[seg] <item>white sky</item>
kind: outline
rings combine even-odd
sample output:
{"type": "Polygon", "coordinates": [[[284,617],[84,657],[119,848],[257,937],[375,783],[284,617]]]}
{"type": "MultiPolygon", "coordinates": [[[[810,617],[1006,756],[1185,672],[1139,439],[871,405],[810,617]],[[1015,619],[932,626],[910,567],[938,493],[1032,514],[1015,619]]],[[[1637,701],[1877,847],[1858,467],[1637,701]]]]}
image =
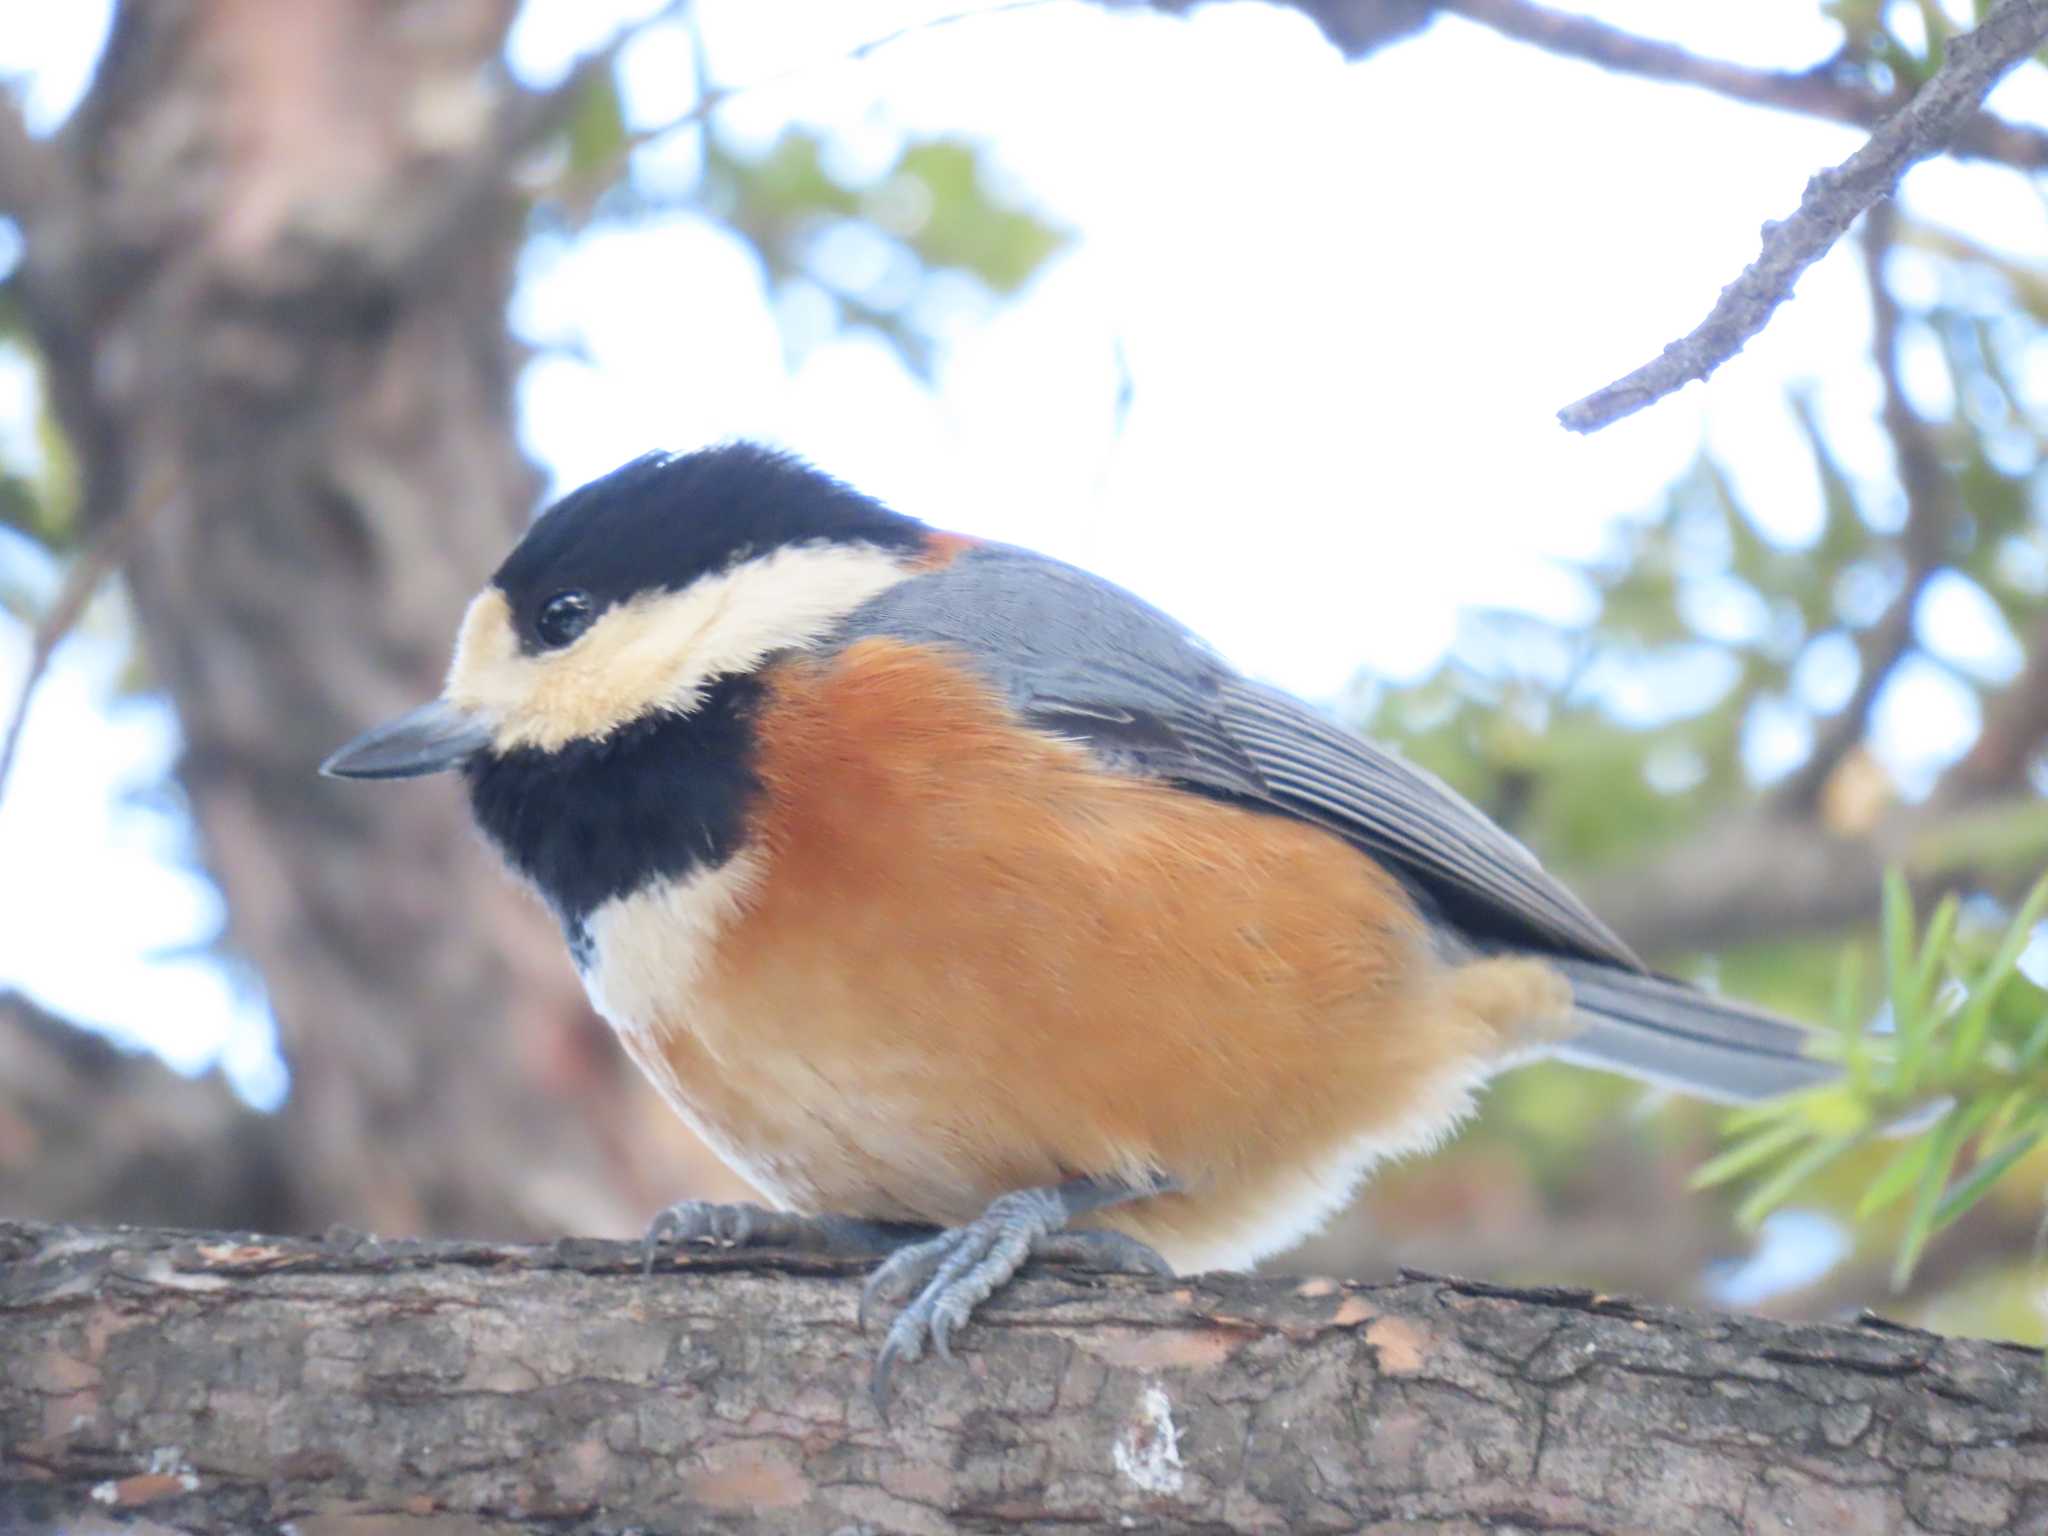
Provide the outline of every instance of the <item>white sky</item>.
{"type": "MultiPolygon", "coordinates": [[[[1823,377],[1821,414],[1855,474],[1880,484],[1887,473],[1858,258],[1846,248],[1811,270],[1766,333],[1711,381],[1588,439],[1556,427],[1554,409],[1637,364],[1697,321],[1814,171],[1854,148],[1854,133],[1559,61],[1456,20],[1349,67],[1298,14],[1249,4],[1212,6],[1186,21],[1066,0],[932,29],[847,63],[855,46],[959,6],[907,0],[699,0],[711,70],[723,86],[773,80],[720,109],[725,130],[763,144],[792,121],[829,129],[848,168],[886,167],[907,133],[966,133],[988,142],[1010,186],[1077,237],[1016,304],[956,314],[933,392],[860,333],[815,348],[792,372],[752,252],[709,222],[681,213],[534,252],[513,318],[527,336],[579,348],[533,364],[522,387],[526,441],[564,488],[642,452],[742,434],[780,441],[905,510],[961,530],[1031,544],[1116,578],[1190,623],[1248,669],[1322,699],[1363,670],[1412,677],[1442,656],[1464,605],[1502,604],[1569,616],[1585,599],[1560,562],[1593,553],[1616,518],[1644,509],[1709,439],[1770,531],[1795,542],[1818,526],[1818,492],[1784,392],[1823,377]],[[1132,394],[1119,429],[1120,357],[1132,394]]],[[[38,877],[0,881],[0,978],[197,1066],[221,1051],[249,1093],[276,1094],[261,1013],[204,962],[153,960],[150,952],[204,938],[220,917],[206,883],[172,867],[185,837],[173,815],[119,806],[115,791],[161,777],[176,734],[156,706],[107,707],[108,648],[75,640],[43,686],[0,818],[0,870],[25,859],[38,877]]],[[[1804,67],[1832,41],[1806,5],[1740,0],[1676,9],[1665,0],[1583,0],[1572,8],[1757,65],[1804,67]]],[[[102,5],[0,0],[0,71],[29,70],[32,117],[50,126],[82,89],[105,17],[102,5]]],[[[1908,202],[2000,247],[2048,260],[2048,210],[2017,174],[1940,163],[1912,173],[1908,202]]],[[[1974,706],[1938,667],[1913,666],[1889,692],[1880,720],[1884,750],[1908,783],[1929,776],[1974,732],[1974,706]]],[[[511,50],[522,76],[543,81],[647,3],[529,0],[511,50]]],[[[672,25],[650,32],[624,60],[629,109],[648,126],[688,108],[694,70],[689,35],[672,25]]],[[[1947,650],[1997,673],[2015,660],[2003,628],[1957,591],[1922,613],[1947,650]]],[[[20,369],[0,370],[0,447],[19,438],[20,369]]],[[[0,622],[0,679],[21,673],[26,635],[0,622]]],[[[2038,121],[2044,92],[2011,82],[1996,104],[2038,121]]],[[[1754,744],[1762,764],[1798,750],[1799,729],[1754,744]]],[[[656,152],[686,168],[696,147],[689,129],[656,152]]],[[[1940,370],[1923,357],[1908,382],[1932,396],[1940,370]]]]}

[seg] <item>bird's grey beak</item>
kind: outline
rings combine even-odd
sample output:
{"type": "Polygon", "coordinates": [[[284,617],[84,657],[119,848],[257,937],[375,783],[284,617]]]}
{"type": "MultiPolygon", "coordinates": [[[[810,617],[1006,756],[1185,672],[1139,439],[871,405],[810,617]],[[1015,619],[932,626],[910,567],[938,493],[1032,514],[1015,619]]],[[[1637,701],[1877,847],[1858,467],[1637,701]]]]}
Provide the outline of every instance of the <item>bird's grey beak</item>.
{"type": "Polygon", "coordinates": [[[320,773],[333,778],[386,779],[420,776],[454,768],[491,743],[491,728],[485,720],[437,700],[368,731],[341,748],[320,765],[320,773]]]}

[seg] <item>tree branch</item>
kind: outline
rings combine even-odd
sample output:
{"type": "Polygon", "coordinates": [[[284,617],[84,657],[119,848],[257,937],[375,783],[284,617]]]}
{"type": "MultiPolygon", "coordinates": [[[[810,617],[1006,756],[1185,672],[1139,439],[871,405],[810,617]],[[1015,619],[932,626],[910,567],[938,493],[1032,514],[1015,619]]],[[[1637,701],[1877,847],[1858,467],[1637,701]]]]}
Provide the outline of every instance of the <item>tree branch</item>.
{"type": "MultiPolygon", "coordinates": [[[[1637,36],[1588,17],[1555,11],[1527,0],[1436,0],[1436,9],[1468,19],[1515,40],[1615,72],[1703,88],[1735,100],[1874,130],[1908,100],[1900,94],[1879,92],[1836,74],[1827,63],[1799,72],[1763,70],[1695,54],[1673,44],[1637,36]]],[[[2028,170],[2048,169],[2048,132],[1979,111],[1964,118],[1948,150],[1958,156],[1993,161],[2028,170]]]]}
{"type": "Polygon", "coordinates": [[[2019,675],[1989,705],[1976,744],[1945,776],[1933,799],[1939,805],[1960,805],[1994,795],[2021,792],[2027,787],[2029,767],[2048,739],[2048,618],[2041,619],[2026,640],[2026,661],[2019,675]]]}
{"type": "Polygon", "coordinates": [[[1889,437],[1907,511],[1899,543],[1905,569],[1900,589],[1881,615],[1857,637],[1858,679],[1849,701],[1822,724],[1809,759],[1782,784],[1772,800],[1776,809],[1791,815],[1810,814],[1838,765],[1865,737],[1871,712],[1888,679],[1914,645],[1916,609],[1921,595],[1944,563],[1950,535],[1960,516],[1955,487],[1942,462],[1932,432],[1908,401],[1901,382],[1898,355],[1899,309],[1885,282],[1885,264],[1893,243],[1896,215],[1889,203],[1873,206],[1865,220],[1862,243],[1873,317],[1873,355],[1885,391],[1881,419],[1889,437]]]}
{"type": "Polygon", "coordinates": [[[50,150],[29,134],[18,103],[11,93],[0,87],[0,215],[26,224],[45,198],[54,167],[50,150]]]}
{"type": "Polygon", "coordinates": [[[982,21],[1000,15],[1042,8],[1055,0],[1003,0],[975,8],[939,14],[873,37],[829,58],[802,63],[744,82],[716,88],[702,87],[698,100],[675,116],[653,125],[631,131],[622,147],[628,151],[639,149],[688,128],[705,123],[719,109],[734,99],[814,74],[826,68],[860,62],[905,41],[966,22],[982,21]]]}
{"type": "Polygon", "coordinates": [[[1579,1291],[1507,1288],[1415,1275],[1383,1285],[1216,1276],[1177,1281],[1029,1276],[1003,1293],[961,1340],[961,1358],[905,1373],[892,1426],[877,1423],[863,1389],[874,1342],[856,1332],[854,1266],[712,1251],[642,1279],[637,1247],[589,1241],[532,1249],[451,1243],[341,1243],[15,1226],[0,1234],[0,1523],[46,1529],[102,1514],[194,1534],[374,1520],[388,1533],[589,1528],[933,1532],[960,1529],[1319,1529],[1772,1530],[2001,1529],[2048,1504],[2048,1465],[2023,1448],[2048,1437],[2048,1390],[2036,1352],[1892,1327],[1792,1325],[1647,1307],[1579,1291]]]}
{"type": "Polygon", "coordinates": [[[1559,420],[1570,430],[1588,433],[1643,408],[1691,381],[1705,378],[1762,328],[1805,269],[1827,251],[1860,213],[1894,190],[1907,168],[1949,146],[1994,84],[2010,67],[2048,41],[2048,4],[2041,0],[2000,0],[1976,30],[1951,39],[1943,64],[1906,107],[1880,127],[1852,157],[1809,181],[1798,209],[1783,222],[1766,225],[1761,255],[1723,292],[1706,319],[1691,334],[1667,346],[1658,358],[1559,412],[1559,420]]]}
{"type": "Polygon", "coordinates": [[[30,652],[19,689],[0,730],[0,797],[4,794],[35,694],[59,646],[80,619],[94,594],[112,571],[127,540],[125,523],[112,524],[77,558],[51,606],[36,625],[31,639],[30,652]]]}
{"type": "Polygon", "coordinates": [[[1621,868],[1580,873],[1573,882],[1581,895],[1639,952],[1652,956],[1716,950],[1810,934],[1831,933],[1877,920],[1885,869],[1899,866],[1920,896],[1959,887],[2009,894],[2029,886],[2048,862],[2048,807],[2029,795],[1964,806],[1931,806],[1897,812],[1866,835],[1841,837],[1815,822],[1796,820],[1755,809],[1728,817],[1701,834],[1621,868]]]}
{"type": "Polygon", "coordinates": [[[146,488],[146,495],[98,525],[94,537],[76,557],[49,609],[40,617],[32,635],[29,658],[19,690],[0,728],[0,797],[4,795],[35,694],[57,650],[82,618],[95,594],[132,551],[135,542],[172,494],[165,480],[146,488]]]}

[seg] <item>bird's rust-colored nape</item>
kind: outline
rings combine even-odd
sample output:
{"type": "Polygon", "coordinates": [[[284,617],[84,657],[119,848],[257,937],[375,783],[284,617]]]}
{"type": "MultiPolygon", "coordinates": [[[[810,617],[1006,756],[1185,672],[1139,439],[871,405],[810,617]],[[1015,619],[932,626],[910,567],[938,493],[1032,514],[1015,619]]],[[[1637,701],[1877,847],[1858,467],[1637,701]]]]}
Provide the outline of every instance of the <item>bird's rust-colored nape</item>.
{"type": "Polygon", "coordinates": [[[929,530],[923,540],[923,552],[911,561],[920,572],[931,572],[944,569],[962,555],[979,546],[981,542],[969,536],[940,530],[929,530]]]}
{"type": "Polygon", "coordinates": [[[1079,746],[1018,730],[1001,699],[939,655],[888,640],[865,640],[830,658],[794,658],[769,670],[757,744],[761,797],[750,825],[747,884],[657,1030],[669,1090],[755,1177],[797,1208],[959,1224],[1003,1192],[1089,1175],[1178,1181],[1183,1191],[1116,1208],[1095,1219],[1150,1242],[1179,1267],[1243,1264],[1301,1235],[1346,1195],[1371,1160],[1433,1141],[1461,1114],[1471,1086],[1498,1058],[1565,1020],[1570,993],[1548,965],[1526,958],[1444,967],[1414,906],[1379,868],[1318,829],[1103,771],[1079,746]]]}

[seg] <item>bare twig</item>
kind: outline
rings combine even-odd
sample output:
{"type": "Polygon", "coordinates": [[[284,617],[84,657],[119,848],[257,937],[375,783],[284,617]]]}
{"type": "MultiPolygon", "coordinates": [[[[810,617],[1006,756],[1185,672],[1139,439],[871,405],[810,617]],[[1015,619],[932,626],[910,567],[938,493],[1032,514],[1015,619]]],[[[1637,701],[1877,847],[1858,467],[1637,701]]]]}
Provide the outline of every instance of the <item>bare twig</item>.
{"type": "MultiPolygon", "coordinates": [[[[502,185],[505,172],[550,139],[569,121],[585,91],[612,71],[624,47],[657,23],[694,15],[686,0],[672,0],[651,15],[622,27],[602,45],[581,57],[561,82],[543,91],[515,93],[507,99],[493,128],[491,153],[479,158],[469,186],[447,199],[441,218],[412,243],[408,253],[435,249],[446,235],[466,223],[466,208],[502,185]]],[[[706,120],[732,99],[804,76],[823,67],[860,61],[901,41],[952,25],[1053,4],[1056,0],[1001,0],[994,4],[944,14],[873,37],[844,52],[727,87],[709,88],[701,52],[697,55],[698,99],[692,106],[669,120],[628,134],[620,147],[622,156],[706,120]]]]}
{"type": "Polygon", "coordinates": [[[47,146],[34,139],[28,132],[17,101],[4,89],[0,89],[0,215],[26,222],[44,198],[51,171],[52,156],[47,146]]]}
{"type": "Polygon", "coordinates": [[[24,729],[32,700],[58,647],[76,624],[98,588],[117,563],[127,540],[127,523],[117,523],[109,527],[78,557],[53,603],[34,630],[27,669],[0,741],[0,798],[4,798],[5,789],[24,729]]]}
{"type": "Polygon", "coordinates": [[[2005,70],[2048,41],[2048,0],[2001,0],[1975,30],[1952,39],[1943,65],[1900,112],[1878,129],[1864,146],[1838,166],[1817,174],[1808,184],[1798,209],[1786,220],[1766,226],[1760,256],[1723,292],[1706,319],[1689,335],[1666,347],[1658,358],[1558,413],[1567,429],[1589,433],[1644,407],[1696,379],[1703,379],[1760,330],[1806,268],[1828,250],[1859,214],[1893,190],[1908,167],[1948,147],[2005,70]]]}
{"type": "MultiPolygon", "coordinates": [[[[1696,54],[1668,42],[1644,38],[1588,17],[1556,11],[1528,0],[1438,0],[1436,9],[1476,22],[1512,39],[1615,72],[1703,88],[1731,99],[1873,130],[1907,102],[1905,94],[1878,91],[1838,75],[1826,64],[1796,72],[1759,69],[1696,54]]],[[[2016,124],[1980,111],[1963,119],[1948,152],[2032,170],[2048,168],[2048,132],[2029,125],[2016,124]]]]}
{"type": "Polygon", "coordinates": [[[578,58],[561,81],[547,90],[518,94],[509,100],[494,137],[500,151],[492,160],[496,165],[524,154],[568,121],[583,93],[592,82],[610,73],[624,49],[648,29],[688,14],[687,0],[671,0],[647,17],[621,25],[603,44],[578,58]]]}
{"type": "Polygon", "coordinates": [[[4,796],[33,698],[57,649],[73,630],[103,582],[124,559],[158,507],[170,498],[168,490],[149,490],[103,526],[77,558],[50,607],[35,627],[27,669],[0,739],[0,799],[4,796]]]}
{"type": "Polygon", "coordinates": [[[795,80],[826,66],[859,62],[902,41],[953,25],[1051,5],[1056,0],[1003,0],[999,3],[944,14],[882,34],[826,59],[795,65],[751,81],[704,92],[692,107],[664,122],[633,133],[627,147],[636,148],[702,122],[722,106],[737,97],[795,80]]]}
{"type": "Polygon", "coordinates": [[[1865,736],[1871,711],[1890,676],[1914,644],[1917,602],[1943,563],[1949,536],[1959,519],[1955,486],[1941,462],[1932,432],[1908,401],[1900,380],[1898,353],[1899,309],[1885,282],[1884,266],[1894,238],[1895,214],[1887,202],[1869,210],[1862,239],[1873,317],[1873,354],[1884,388],[1883,419],[1908,509],[1899,542],[1906,569],[1899,591],[1881,615],[1857,637],[1859,677],[1852,695],[1840,710],[1823,723],[1809,759],[1779,788],[1775,798],[1778,809],[1802,815],[1812,809],[1837,766],[1865,736]]]}
{"type": "MultiPolygon", "coordinates": [[[[526,93],[512,100],[495,136],[502,149],[498,161],[513,159],[532,150],[566,122],[585,88],[612,69],[625,46],[657,23],[691,15],[687,0],[673,0],[652,15],[622,27],[600,47],[581,57],[560,83],[542,92],[526,93]]],[[[776,71],[757,79],[714,89],[700,89],[698,102],[673,118],[630,134],[624,146],[629,151],[706,120],[715,110],[739,96],[800,78],[823,67],[861,61],[902,41],[953,25],[1053,4],[1056,0],[1000,0],[993,4],[943,14],[875,36],[841,53],[776,71]]],[[[705,77],[702,57],[697,61],[700,86],[705,77]]]]}

